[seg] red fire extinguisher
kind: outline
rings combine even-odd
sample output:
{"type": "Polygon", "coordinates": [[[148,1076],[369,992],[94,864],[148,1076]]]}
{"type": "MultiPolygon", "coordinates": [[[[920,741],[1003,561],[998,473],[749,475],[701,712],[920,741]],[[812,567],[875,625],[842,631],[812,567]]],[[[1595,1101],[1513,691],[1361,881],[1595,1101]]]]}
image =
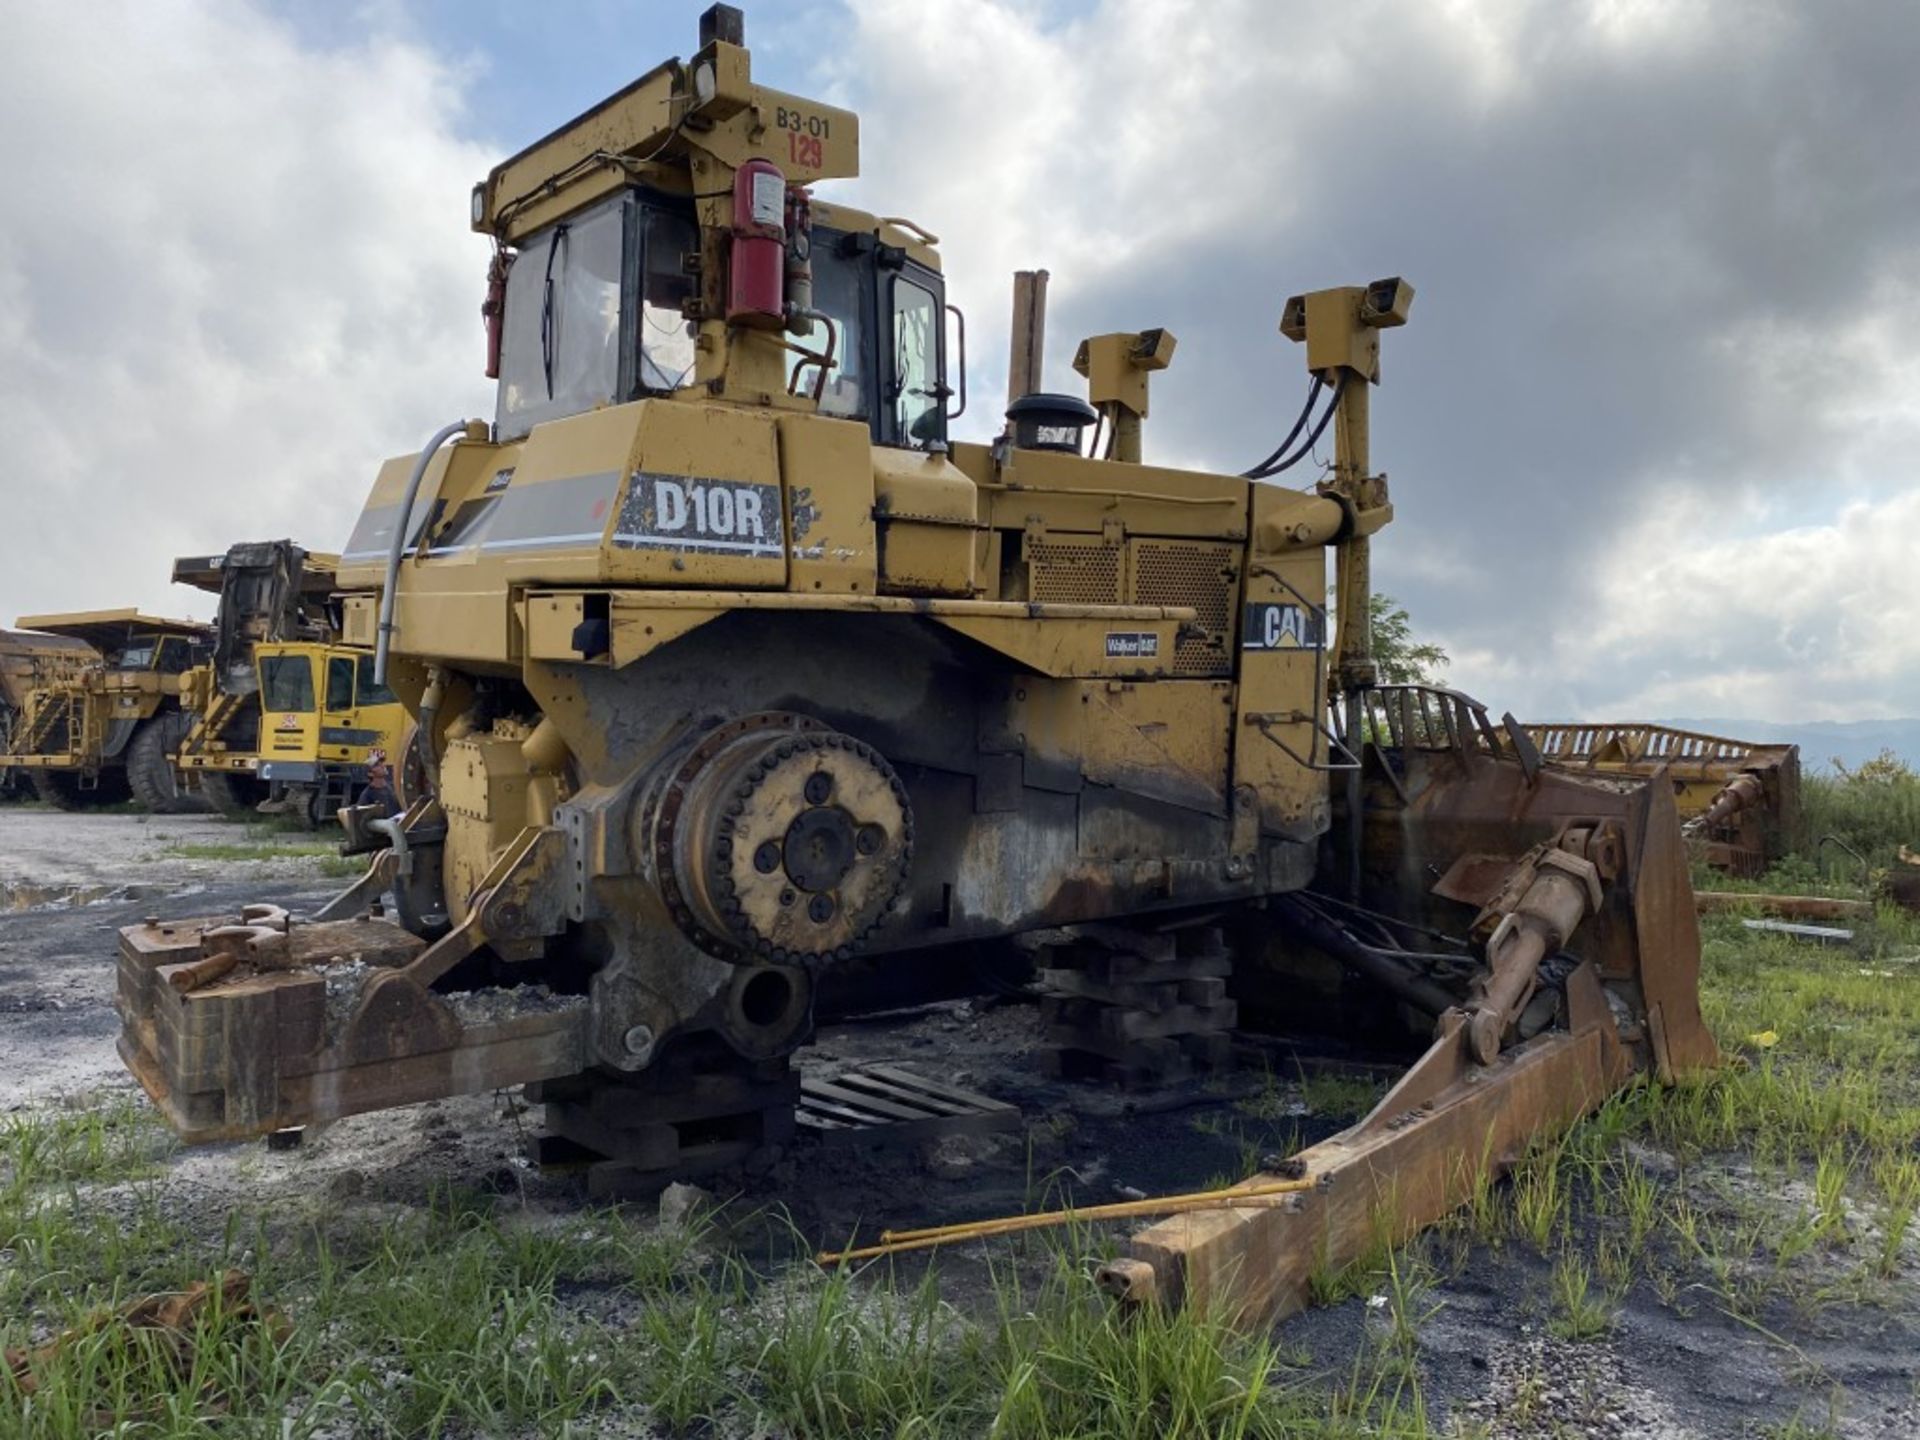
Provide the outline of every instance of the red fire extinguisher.
{"type": "Polygon", "coordinates": [[[499,246],[495,251],[489,266],[486,293],[481,310],[486,332],[486,359],[485,376],[490,379],[499,378],[502,350],[504,318],[504,301],[509,271],[515,255],[499,246]]]}
{"type": "Polygon", "coordinates": [[[737,169],[734,187],[734,214],[731,236],[728,323],[774,328],[785,325],[783,275],[786,257],[786,188],[783,173],[769,161],[757,158],[748,160],[737,169]]]}

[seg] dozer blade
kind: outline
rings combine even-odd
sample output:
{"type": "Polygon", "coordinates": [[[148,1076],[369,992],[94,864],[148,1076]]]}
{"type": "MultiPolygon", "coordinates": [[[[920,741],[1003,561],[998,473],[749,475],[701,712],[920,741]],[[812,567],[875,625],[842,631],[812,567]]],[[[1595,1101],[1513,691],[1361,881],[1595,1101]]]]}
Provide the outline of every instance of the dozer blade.
{"type": "MultiPolygon", "coordinates": [[[[1101,1283],[1122,1300],[1217,1306],[1251,1324],[1305,1305],[1311,1274],[1336,1272],[1383,1244],[1397,1244],[1462,1204],[1520,1157],[1531,1142],[1560,1133],[1642,1072],[1663,1078],[1717,1064],[1718,1052],[1699,1015],[1699,937],[1678,815],[1665,777],[1628,782],[1573,777],[1523,764],[1468,702],[1435,748],[1368,745],[1358,887],[1353,886],[1351,832],[1337,831],[1321,878],[1330,902],[1311,917],[1349,910],[1402,927],[1398,934],[1471,932],[1480,963],[1470,982],[1436,1018],[1433,1043],[1367,1117],[1292,1158],[1287,1170],[1320,1183],[1278,1205],[1197,1211],[1161,1221],[1134,1237],[1130,1256],[1104,1268],[1101,1283]]],[[[1347,942],[1338,960],[1375,982],[1416,942],[1382,943],[1347,942]]],[[[1276,954],[1339,950],[1317,919],[1272,939],[1276,954]]],[[[1428,974],[1400,986],[1382,1005],[1434,1008],[1439,987],[1428,974]]]]}

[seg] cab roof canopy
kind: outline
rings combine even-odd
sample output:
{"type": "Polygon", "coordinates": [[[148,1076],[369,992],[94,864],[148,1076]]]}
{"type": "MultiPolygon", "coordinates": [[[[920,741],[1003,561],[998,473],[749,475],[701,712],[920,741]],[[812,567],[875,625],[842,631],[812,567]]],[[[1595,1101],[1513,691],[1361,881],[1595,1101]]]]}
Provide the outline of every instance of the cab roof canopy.
{"type": "Polygon", "coordinates": [[[753,158],[777,165],[789,185],[858,175],[858,117],[851,112],[752,83],[741,13],[733,6],[714,5],[700,19],[700,49],[690,63],[672,58],[497,166],[474,188],[472,228],[510,245],[637,179],[675,190],[705,194],[727,185],[731,172],[753,158]]]}
{"type": "Polygon", "coordinates": [[[194,641],[205,641],[211,638],[211,627],[200,622],[144,615],[136,607],[20,617],[17,623],[20,629],[66,636],[85,642],[107,655],[125,648],[137,638],[175,635],[194,641]]]}

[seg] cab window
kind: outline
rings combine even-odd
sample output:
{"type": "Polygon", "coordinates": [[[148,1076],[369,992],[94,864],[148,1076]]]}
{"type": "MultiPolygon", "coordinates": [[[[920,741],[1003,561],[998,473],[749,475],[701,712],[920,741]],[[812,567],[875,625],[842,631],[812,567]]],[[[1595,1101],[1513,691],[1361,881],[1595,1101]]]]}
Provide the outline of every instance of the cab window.
{"type": "MultiPolygon", "coordinates": [[[[840,418],[865,419],[869,417],[867,353],[869,332],[864,303],[870,283],[856,253],[850,251],[837,232],[817,227],[813,251],[814,307],[832,320],[834,363],[820,389],[820,413],[840,418]]],[[[808,394],[820,380],[817,362],[795,355],[788,366],[789,387],[808,394]]],[[[828,327],[816,320],[811,335],[793,337],[796,345],[810,355],[824,357],[829,343],[828,327]]]]}
{"type": "Polygon", "coordinates": [[[637,388],[640,393],[668,393],[690,384],[697,358],[696,342],[697,328],[686,316],[685,307],[695,296],[696,282],[686,269],[685,256],[699,250],[699,233],[690,216],[648,204],[639,211],[644,218],[640,260],[639,353],[637,388]]]}
{"type": "Polygon", "coordinates": [[[270,657],[264,660],[262,666],[262,708],[270,712],[287,712],[310,713],[316,708],[311,665],[307,655],[270,657]]]}
{"type": "Polygon", "coordinates": [[[327,660],[326,708],[331,711],[352,710],[354,703],[355,663],[353,657],[332,657],[327,660]]]}
{"type": "Polygon", "coordinates": [[[366,706],[397,703],[397,697],[388,687],[377,682],[374,677],[375,665],[373,655],[362,655],[357,659],[357,686],[360,705],[366,706]]]}
{"type": "Polygon", "coordinates": [[[180,674],[192,667],[191,647],[186,639],[175,636],[161,638],[158,643],[154,669],[164,674],[180,674]]]}
{"type": "Polygon", "coordinates": [[[496,424],[502,438],[518,438],[543,421],[587,411],[616,399],[620,384],[621,293],[625,251],[625,200],[614,201],[543,231],[521,247],[508,274],[496,424]]]}
{"type": "Polygon", "coordinates": [[[895,277],[891,286],[891,370],[889,394],[895,442],[917,449],[945,439],[945,394],[941,367],[942,307],[932,291],[904,275],[895,277]]]}

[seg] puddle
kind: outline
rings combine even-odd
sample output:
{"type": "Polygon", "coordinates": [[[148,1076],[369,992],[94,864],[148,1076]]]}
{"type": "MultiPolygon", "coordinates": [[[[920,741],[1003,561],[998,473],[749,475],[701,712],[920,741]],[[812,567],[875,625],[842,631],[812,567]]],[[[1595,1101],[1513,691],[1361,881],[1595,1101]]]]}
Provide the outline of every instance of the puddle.
{"type": "Polygon", "coordinates": [[[22,881],[0,881],[0,914],[13,914],[72,908],[96,903],[133,901],[171,894],[165,887],[149,885],[96,885],[44,884],[22,881]]]}

